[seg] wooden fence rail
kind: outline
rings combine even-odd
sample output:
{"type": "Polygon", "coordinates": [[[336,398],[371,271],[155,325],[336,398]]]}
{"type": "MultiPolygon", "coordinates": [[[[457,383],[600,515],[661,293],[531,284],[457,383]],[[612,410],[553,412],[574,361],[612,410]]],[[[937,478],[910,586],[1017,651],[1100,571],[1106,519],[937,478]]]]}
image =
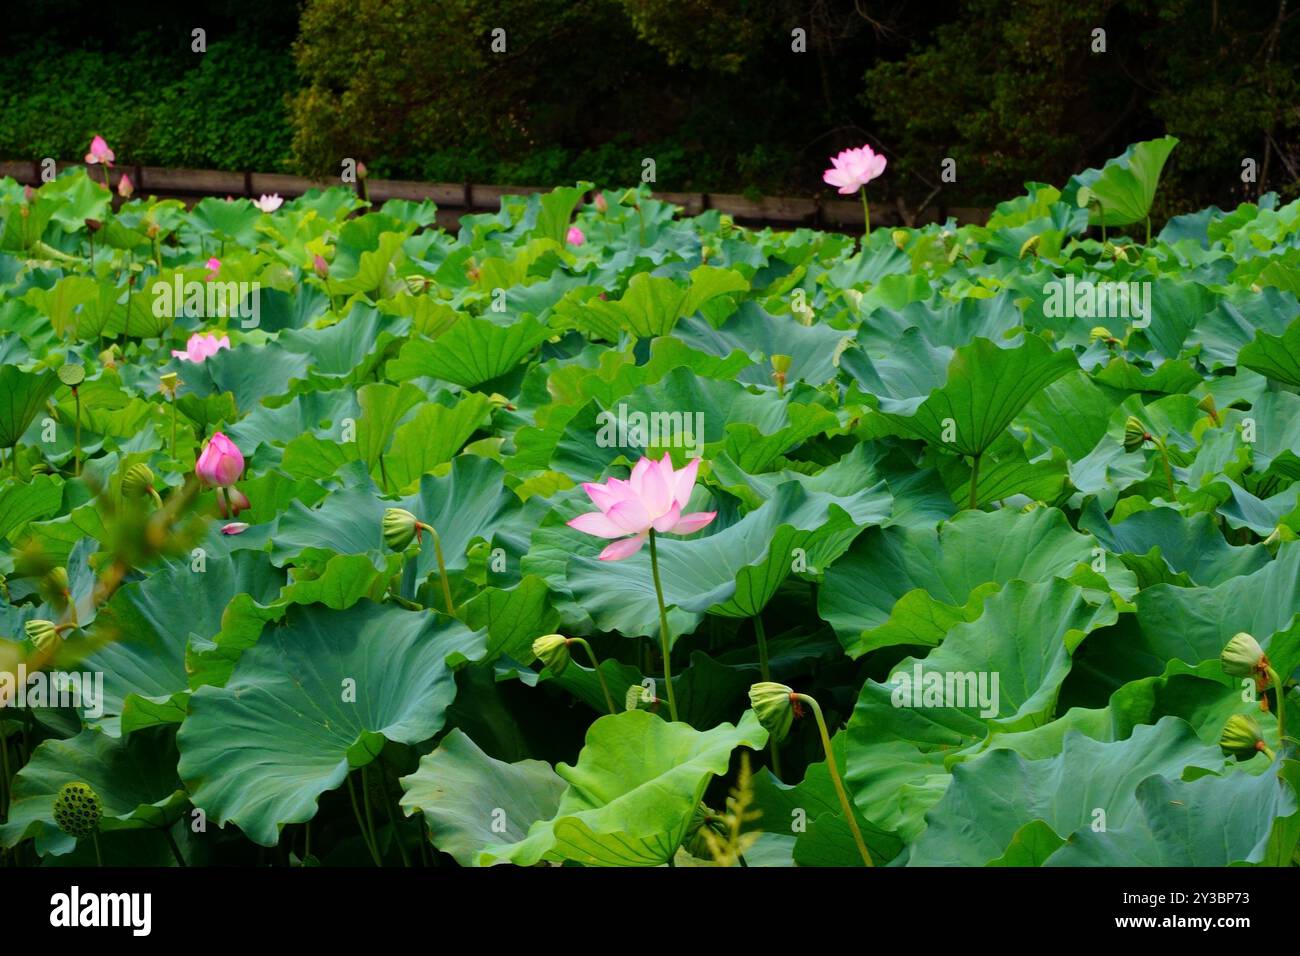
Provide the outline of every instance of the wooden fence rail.
{"type": "MultiPolygon", "coordinates": [[[[861,230],[862,212],[859,200],[777,197],[750,198],[739,194],[654,192],[655,198],[681,206],[686,215],[695,215],[714,208],[747,226],[770,226],[787,229],[802,226],[853,233],[861,230]]],[[[206,196],[236,196],[254,198],[264,194],[276,194],[292,199],[314,188],[324,189],[341,183],[282,174],[118,165],[112,171],[110,180],[115,186],[123,171],[129,174],[137,194],[182,199],[191,205],[206,196]]],[[[458,184],[366,179],[367,196],[372,202],[381,203],[391,199],[431,200],[438,205],[438,225],[455,228],[463,214],[497,211],[502,196],[550,191],[545,187],[458,184]]],[[[942,222],[953,216],[959,223],[985,222],[989,211],[977,208],[930,205],[915,215],[915,223],[942,222]]],[[[40,161],[0,161],[0,177],[11,177],[19,183],[36,186],[42,182],[40,161]]],[[[872,209],[873,225],[892,226],[904,224],[901,210],[881,204],[872,209]]],[[[58,172],[79,164],[55,163],[58,172]]]]}

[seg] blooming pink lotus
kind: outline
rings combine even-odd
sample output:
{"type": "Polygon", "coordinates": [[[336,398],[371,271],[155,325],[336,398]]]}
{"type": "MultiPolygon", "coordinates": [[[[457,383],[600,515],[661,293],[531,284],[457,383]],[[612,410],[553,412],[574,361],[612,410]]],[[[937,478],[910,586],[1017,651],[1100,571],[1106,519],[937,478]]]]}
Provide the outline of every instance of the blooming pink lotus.
{"type": "Polygon", "coordinates": [[[172,355],[184,361],[200,363],[223,349],[231,348],[229,337],[225,335],[219,337],[214,334],[193,333],[189,338],[185,350],[172,350],[172,355]]]}
{"type": "Polygon", "coordinates": [[[204,265],[210,273],[205,277],[205,281],[212,281],[217,277],[221,268],[221,261],[216,257],[211,257],[204,265]]]}
{"type": "Polygon", "coordinates": [[[90,165],[102,164],[112,166],[116,154],[110,148],[102,136],[96,135],[92,140],[89,151],[84,158],[85,164],[90,165]]]}
{"type": "Polygon", "coordinates": [[[855,149],[848,149],[831,158],[832,167],[825,172],[823,178],[827,184],[837,187],[839,193],[843,195],[852,194],[883,174],[887,164],[886,158],[882,155],[874,152],[868,144],[855,149]]]}
{"type": "Polygon", "coordinates": [[[134,186],[129,176],[124,172],[118,183],[117,189],[119,196],[125,199],[131,197],[134,192],[134,186]]]}
{"type": "Polygon", "coordinates": [[[569,228],[567,233],[566,240],[569,245],[582,246],[585,242],[585,236],[582,230],[575,225],[569,228]]]}
{"type": "Polygon", "coordinates": [[[682,513],[695,485],[699,459],[693,460],[681,470],[674,471],[670,455],[666,453],[660,462],[644,457],[635,465],[628,480],[612,478],[605,483],[584,483],[583,488],[600,511],[580,515],[568,522],[569,527],[598,537],[618,539],[604,549],[599,556],[600,560],[621,560],[639,552],[652,529],[657,533],[688,534],[703,528],[715,518],[716,512],[682,513]]]}
{"type": "Polygon", "coordinates": [[[267,214],[275,212],[283,203],[283,199],[277,194],[267,195],[263,194],[258,200],[253,200],[253,205],[262,212],[267,214]]]}
{"type": "Polygon", "coordinates": [[[240,510],[250,507],[249,499],[233,486],[244,470],[245,462],[242,454],[234,443],[221,432],[216,432],[204,448],[196,464],[196,473],[204,485],[215,488],[221,517],[236,517],[240,510]]]}

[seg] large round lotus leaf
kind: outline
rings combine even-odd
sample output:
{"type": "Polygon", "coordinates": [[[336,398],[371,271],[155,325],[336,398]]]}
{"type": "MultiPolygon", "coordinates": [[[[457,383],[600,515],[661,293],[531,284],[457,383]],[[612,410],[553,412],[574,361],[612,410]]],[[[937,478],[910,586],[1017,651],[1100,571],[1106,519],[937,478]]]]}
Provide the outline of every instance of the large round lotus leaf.
{"type": "Polygon", "coordinates": [[[342,784],[349,770],[372,762],[386,740],[414,745],[435,735],[455,694],[454,665],[482,654],[484,635],[433,612],[413,612],[394,606],[363,602],[341,612],[321,606],[291,607],[282,624],[268,626],[255,646],[245,651],[225,687],[202,686],[190,699],[190,713],[178,735],[181,758],[179,769],[195,802],[213,823],[235,822],[254,842],[274,846],[281,826],[313,818],[321,794],[342,784]]]}
{"type": "Polygon", "coordinates": [[[684,836],[710,778],[727,770],[733,749],[744,746],[759,750],[768,738],[751,711],[746,711],[738,726],[725,723],[703,733],[680,723],[669,723],[642,710],[601,717],[591,726],[576,765],[559,764],[555,771],[568,784],[553,818],[533,823],[523,841],[486,847],[476,858],[481,866],[505,861],[527,866],[544,860],[574,860],[591,866],[658,866],[670,860],[684,836]]]}
{"type": "Polygon", "coordinates": [[[0,824],[0,840],[10,848],[22,839],[35,838],[37,853],[66,854],[74,848],[76,840],[61,831],[54,822],[53,806],[60,789],[69,782],[87,783],[101,799],[104,813],[100,826],[102,831],[166,827],[176,822],[188,801],[176,771],[176,750],[171,729],[159,728],[118,740],[90,728],[67,740],[49,739],[38,745],[30,761],[15,775],[7,823],[0,824]]]}

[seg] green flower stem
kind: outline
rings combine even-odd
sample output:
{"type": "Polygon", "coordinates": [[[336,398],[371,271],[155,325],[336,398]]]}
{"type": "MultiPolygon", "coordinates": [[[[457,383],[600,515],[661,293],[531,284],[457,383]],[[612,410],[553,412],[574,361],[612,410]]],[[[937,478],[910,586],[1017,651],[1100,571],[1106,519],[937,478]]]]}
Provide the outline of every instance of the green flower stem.
{"type": "MultiPolygon", "coordinates": [[[[8,743],[7,732],[0,722],[0,820],[7,820],[8,816],[10,777],[10,766],[8,752],[8,743]]],[[[4,720],[0,716],[0,721],[4,720]]]]}
{"type": "Polygon", "coordinates": [[[397,845],[404,869],[409,868],[411,864],[407,851],[402,841],[393,807],[393,802],[385,774],[381,765],[379,774],[384,803],[394,836],[394,841],[397,845]]]}
{"type": "Polygon", "coordinates": [[[981,454],[975,454],[972,458],[972,470],[968,506],[969,510],[975,510],[978,506],[978,483],[981,460],[981,454]]]}
{"type": "Polygon", "coordinates": [[[188,865],[183,856],[177,843],[172,835],[170,827],[163,828],[163,833],[170,849],[179,867],[187,867],[188,865]]]}
{"type": "Polygon", "coordinates": [[[797,700],[808,705],[812,710],[818,726],[826,757],[829,774],[837,792],[842,808],[852,832],[858,849],[866,866],[872,868],[873,864],[856,820],[856,816],[848,797],[837,768],[827,727],[821,710],[815,699],[808,695],[796,693],[792,696],[797,700]]]}
{"type": "Polygon", "coordinates": [[[863,243],[864,249],[870,232],[870,219],[868,202],[865,191],[865,185],[860,190],[861,197],[864,214],[864,230],[863,243]]]}
{"type": "Polygon", "coordinates": [[[669,632],[657,557],[656,532],[652,527],[649,532],[649,546],[651,563],[660,619],[660,633],[664,662],[664,678],[666,686],[671,721],[678,721],[678,715],[671,677],[670,666],[671,645],[669,638],[669,632]]]}
{"type": "Polygon", "coordinates": [[[364,841],[376,867],[381,867],[382,865],[377,848],[367,827],[358,803],[352,778],[350,774],[346,777],[351,802],[355,818],[364,841]]]}
{"type": "Polygon", "coordinates": [[[1285,689],[1275,669],[1270,666],[1267,670],[1268,678],[1276,690],[1279,743],[1283,741],[1285,734],[1285,689]]]}
{"type": "Polygon", "coordinates": [[[449,615],[454,616],[457,611],[452,599],[449,582],[440,541],[440,537],[435,529],[430,525],[419,521],[417,527],[428,531],[432,537],[447,611],[449,615]]]}
{"type": "Polygon", "coordinates": [[[92,838],[96,859],[97,866],[101,868],[104,866],[103,861],[98,831],[92,832],[92,838]]]}
{"type": "Polygon", "coordinates": [[[74,398],[76,414],[75,433],[75,445],[74,476],[79,476],[81,472],[81,422],[79,389],[74,385],[71,390],[74,398]]]}
{"type": "Polygon", "coordinates": [[[1176,498],[1176,494],[1174,484],[1174,480],[1165,442],[1160,439],[1155,439],[1156,446],[1160,453],[1167,481],[1167,485],[1171,502],[1176,498]]]}
{"type": "Polygon", "coordinates": [[[595,671],[602,689],[608,707],[611,714],[618,713],[606,681],[600,669],[599,661],[589,643],[584,638],[570,638],[571,643],[579,644],[585,649],[595,671]]]}
{"type": "MultiPolygon", "coordinates": [[[[760,614],[756,614],[753,618],[759,660],[761,679],[765,682],[771,681],[768,646],[764,626],[760,614]]],[[[782,773],[779,755],[779,742],[773,738],[768,741],[772,764],[772,771],[778,778],[782,778],[782,773]]]]}
{"type": "Polygon", "coordinates": [[[171,456],[173,461],[177,461],[176,440],[177,412],[176,405],[176,396],[173,394],[171,402],[171,456]]]}
{"type": "Polygon", "coordinates": [[[1146,234],[1145,245],[1149,246],[1151,242],[1151,223],[1150,216],[1146,215],[1146,234]]]}

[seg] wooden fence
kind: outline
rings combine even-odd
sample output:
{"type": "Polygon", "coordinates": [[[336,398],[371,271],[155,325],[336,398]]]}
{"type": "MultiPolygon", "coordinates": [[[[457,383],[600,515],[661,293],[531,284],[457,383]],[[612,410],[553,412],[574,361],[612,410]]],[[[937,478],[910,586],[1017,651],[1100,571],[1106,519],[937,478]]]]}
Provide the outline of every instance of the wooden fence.
{"type": "MultiPolygon", "coordinates": [[[[764,197],[755,199],[738,194],[655,192],[654,198],[681,206],[685,215],[695,215],[714,208],[747,226],[770,226],[787,229],[802,226],[852,233],[862,231],[861,201],[817,198],[764,197]]],[[[113,168],[110,181],[115,185],[123,171],[130,175],[136,194],[180,199],[191,205],[206,196],[231,196],[255,198],[264,194],[278,194],[289,200],[313,189],[340,185],[339,181],[324,181],[282,174],[118,165],[113,168]]],[[[498,211],[501,196],[550,191],[545,187],[458,184],[366,179],[366,192],[372,202],[381,203],[391,199],[432,200],[438,207],[438,225],[454,229],[464,214],[498,211]]],[[[987,220],[988,210],[932,204],[915,215],[915,223],[942,222],[953,216],[959,223],[979,223],[987,220]]],[[[0,175],[34,187],[42,182],[40,161],[0,161],[0,175]]],[[[904,224],[902,211],[879,203],[872,210],[872,224],[887,227],[904,224]]],[[[56,163],[57,172],[78,164],[56,163]]]]}

